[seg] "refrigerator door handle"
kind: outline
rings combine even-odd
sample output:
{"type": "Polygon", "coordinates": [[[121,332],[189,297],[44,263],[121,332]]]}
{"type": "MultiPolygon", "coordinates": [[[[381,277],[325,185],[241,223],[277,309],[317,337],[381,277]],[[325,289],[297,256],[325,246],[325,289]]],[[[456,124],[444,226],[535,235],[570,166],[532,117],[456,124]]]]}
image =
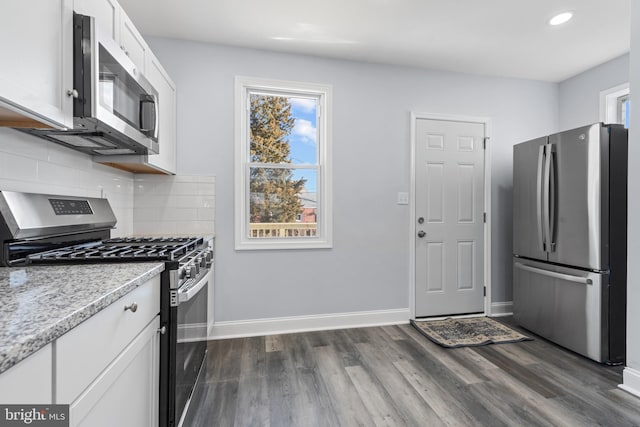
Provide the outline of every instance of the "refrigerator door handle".
{"type": "Polygon", "coordinates": [[[556,221],[557,217],[556,212],[555,200],[556,184],[555,182],[556,178],[556,165],[554,161],[556,154],[551,145],[549,145],[548,156],[550,158],[549,163],[549,173],[550,177],[549,182],[549,222],[549,234],[547,242],[548,242],[549,252],[555,252],[555,248],[556,244],[554,234],[555,236],[556,221]]]}
{"type": "Polygon", "coordinates": [[[547,252],[552,252],[551,239],[551,233],[550,202],[551,166],[552,148],[551,144],[546,144],[543,179],[543,190],[542,207],[544,240],[547,252]]]}
{"type": "Polygon", "coordinates": [[[539,146],[539,151],[537,169],[536,199],[536,213],[538,237],[539,247],[541,251],[546,252],[545,240],[544,240],[542,212],[543,208],[542,203],[542,185],[543,171],[544,163],[545,145],[539,146]]]}
{"type": "Polygon", "coordinates": [[[517,262],[513,264],[516,268],[534,273],[567,281],[589,285],[593,284],[592,279],[560,273],[528,266],[517,262]]]}

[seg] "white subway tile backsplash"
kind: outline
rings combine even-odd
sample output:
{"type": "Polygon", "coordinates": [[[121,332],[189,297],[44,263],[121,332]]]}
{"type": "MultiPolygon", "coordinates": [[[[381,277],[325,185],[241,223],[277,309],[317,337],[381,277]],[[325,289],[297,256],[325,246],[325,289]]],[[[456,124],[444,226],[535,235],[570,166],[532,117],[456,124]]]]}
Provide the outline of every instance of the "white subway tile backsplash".
{"type": "Polygon", "coordinates": [[[193,176],[135,175],[93,162],[90,156],[8,128],[0,128],[0,190],[4,190],[90,197],[104,197],[108,199],[117,219],[116,229],[111,232],[114,237],[134,235],[167,236],[186,235],[209,235],[215,233],[215,177],[193,176]]]}
{"type": "Polygon", "coordinates": [[[48,183],[55,182],[61,185],[77,188],[87,189],[85,182],[82,178],[82,171],[79,169],[69,167],[61,165],[42,161],[38,161],[37,175],[39,182],[48,183]]]}
{"type": "Polygon", "coordinates": [[[47,152],[47,161],[51,163],[62,165],[83,170],[91,170],[95,166],[91,157],[83,153],[66,148],[52,142],[45,141],[47,152]]]}
{"type": "Polygon", "coordinates": [[[90,156],[12,129],[0,128],[0,190],[5,190],[74,196],[107,197],[116,215],[118,223],[114,235],[122,236],[133,233],[133,174],[94,163],[90,156]]]}
{"type": "Polygon", "coordinates": [[[204,208],[199,208],[197,209],[196,218],[198,221],[214,221],[215,219],[215,208],[203,207],[204,208]]]}
{"type": "Polygon", "coordinates": [[[141,235],[145,234],[160,235],[209,235],[215,233],[215,178],[198,176],[177,176],[137,175],[134,179],[134,203],[133,224],[134,234],[141,235]]]}
{"type": "Polygon", "coordinates": [[[37,181],[38,173],[38,161],[32,158],[24,157],[20,155],[8,153],[2,153],[0,160],[0,179],[8,179],[20,181],[26,181],[33,182],[37,181]]]}
{"type": "Polygon", "coordinates": [[[176,231],[176,223],[169,221],[155,221],[147,220],[149,221],[133,222],[133,230],[132,234],[142,236],[173,236],[186,234],[185,233],[176,231]]]}
{"type": "Polygon", "coordinates": [[[47,146],[49,142],[10,128],[0,128],[0,152],[5,153],[19,154],[19,155],[37,160],[47,160],[49,155],[48,154],[47,146]]]}

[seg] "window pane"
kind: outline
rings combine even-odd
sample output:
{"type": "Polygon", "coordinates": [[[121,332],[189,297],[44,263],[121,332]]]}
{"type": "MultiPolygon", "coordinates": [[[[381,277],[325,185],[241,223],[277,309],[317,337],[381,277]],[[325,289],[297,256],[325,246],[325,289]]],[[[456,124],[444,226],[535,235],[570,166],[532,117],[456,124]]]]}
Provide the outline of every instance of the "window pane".
{"type": "Polygon", "coordinates": [[[617,114],[616,123],[623,124],[625,128],[628,128],[629,116],[629,100],[630,98],[628,94],[617,98],[617,114]]]}
{"type": "Polygon", "coordinates": [[[250,162],[270,163],[317,164],[317,142],[318,138],[317,125],[317,114],[318,98],[289,97],[250,93],[250,162]]]}
{"type": "Polygon", "coordinates": [[[317,170],[250,167],[249,225],[249,238],[283,238],[312,237],[317,235],[317,194],[315,190],[317,178],[317,170]],[[306,187],[312,183],[313,187],[306,187]]]}

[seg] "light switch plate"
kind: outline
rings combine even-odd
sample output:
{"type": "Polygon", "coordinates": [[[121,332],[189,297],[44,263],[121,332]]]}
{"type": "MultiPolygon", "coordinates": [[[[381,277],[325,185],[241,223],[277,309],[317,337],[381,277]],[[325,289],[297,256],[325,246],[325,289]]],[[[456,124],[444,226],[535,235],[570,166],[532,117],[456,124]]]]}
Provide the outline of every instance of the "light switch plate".
{"type": "Polygon", "coordinates": [[[397,204],[400,205],[408,205],[409,203],[409,194],[406,192],[398,192],[397,197],[397,204]]]}

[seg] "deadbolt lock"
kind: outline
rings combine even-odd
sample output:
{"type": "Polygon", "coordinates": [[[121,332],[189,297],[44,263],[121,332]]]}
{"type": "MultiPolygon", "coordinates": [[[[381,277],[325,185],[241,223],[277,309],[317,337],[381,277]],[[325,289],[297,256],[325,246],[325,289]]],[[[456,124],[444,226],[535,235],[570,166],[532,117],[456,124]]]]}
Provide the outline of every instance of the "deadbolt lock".
{"type": "Polygon", "coordinates": [[[424,223],[424,219],[423,217],[419,217],[417,221],[418,221],[419,224],[423,224],[424,223]]]}

